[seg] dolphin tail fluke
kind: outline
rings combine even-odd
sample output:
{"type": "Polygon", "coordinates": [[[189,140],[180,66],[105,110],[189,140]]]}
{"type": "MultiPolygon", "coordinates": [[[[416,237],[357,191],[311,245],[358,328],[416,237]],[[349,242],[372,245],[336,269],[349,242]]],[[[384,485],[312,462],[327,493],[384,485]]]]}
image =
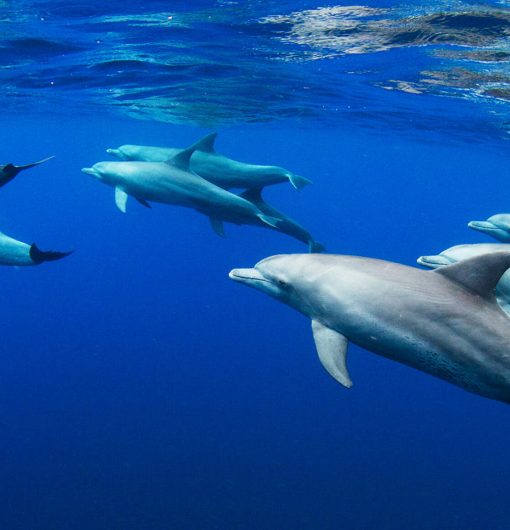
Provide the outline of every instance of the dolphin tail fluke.
{"type": "Polygon", "coordinates": [[[304,177],[289,172],[288,171],[287,176],[290,182],[295,189],[299,190],[305,186],[308,185],[312,184],[312,181],[304,177]]]}
{"type": "Polygon", "coordinates": [[[47,251],[41,251],[35,243],[31,245],[29,252],[30,257],[35,264],[40,264],[47,261],[54,261],[59,260],[67,256],[73,252],[71,251],[67,252],[47,251]]]}
{"type": "Polygon", "coordinates": [[[325,251],[327,249],[322,244],[316,241],[311,240],[309,243],[309,252],[312,253],[320,253],[325,251]]]}
{"type": "Polygon", "coordinates": [[[19,166],[13,166],[19,171],[20,171],[34,167],[44,163],[54,158],[55,158],[54,154],[53,156],[48,157],[39,161],[30,164],[19,166]]]}
{"type": "Polygon", "coordinates": [[[279,219],[271,216],[269,216],[261,213],[257,215],[258,218],[268,225],[274,228],[278,228],[278,225],[279,219]]]}

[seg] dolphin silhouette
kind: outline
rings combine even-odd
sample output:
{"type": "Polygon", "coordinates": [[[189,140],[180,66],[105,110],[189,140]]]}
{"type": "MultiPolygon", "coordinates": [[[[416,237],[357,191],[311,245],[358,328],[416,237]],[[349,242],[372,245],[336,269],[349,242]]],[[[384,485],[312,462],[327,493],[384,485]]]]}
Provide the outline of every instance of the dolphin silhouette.
{"type": "MultiPolygon", "coordinates": [[[[207,180],[225,189],[238,188],[259,188],[287,181],[291,183],[294,188],[299,189],[312,182],[307,179],[278,166],[270,166],[249,164],[233,160],[217,153],[213,145],[218,133],[211,133],[194,144],[194,150],[190,163],[191,170],[207,180]]],[[[148,146],[131,145],[127,144],[115,149],[107,149],[107,153],[111,154],[123,160],[163,162],[174,157],[182,150],[175,148],[167,148],[148,146]]]]}
{"type": "Polygon", "coordinates": [[[153,202],[190,207],[208,216],[214,229],[218,234],[223,232],[222,221],[247,224],[255,218],[271,226],[275,226],[277,220],[265,214],[249,201],[215,185],[190,171],[189,162],[195,148],[194,146],[182,151],[166,162],[147,162],[133,161],[111,162],[99,162],[91,168],[83,168],[82,171],[115,188],[115,200],[119,209],[125,213],[128,195],[132,196],[147,207],[153,202]]]}
{"type": "Polygon", "coordinates": [[[42,160],[32,163],[25,165],[17,166],[10,163],[5,165],[0,165],[0,187],[4,186],[16,177],[20,172],[44,163],[54,158],[54,156],[50,156],[42,160]]]}
{"type": "Polygon", "coordinates": [[[261,291],[296,309],[311,319],[314,337],[320,360],[327,371],[345,387],[353,386],[346,365],[346,354],[349,341],[375,353],[433,375],[481,396],[510,403],[510,319],[496,303],[493,291],[504,272],[510,267],[510,252],[495,252],[475,257],[431,271],[427,271],[382,260],[350,256],[315,254],[281,255],[262,260],[252,269],[233,269],[229,278],[261,291]]]}

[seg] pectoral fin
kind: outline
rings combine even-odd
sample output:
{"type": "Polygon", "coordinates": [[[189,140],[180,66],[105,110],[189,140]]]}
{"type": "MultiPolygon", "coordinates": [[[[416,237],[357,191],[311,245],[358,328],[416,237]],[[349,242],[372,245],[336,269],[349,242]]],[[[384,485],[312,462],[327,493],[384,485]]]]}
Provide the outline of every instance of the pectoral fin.
{"type": "Polygon", "coordinates": [[[332,377],[345,387],[349,388],[353,385],[346,367],[346,358],[348,343],[347,338],[341,334],[327,327],[315,320],[312,320],[312,330],[319,358],[323,366],[332,377]]]}
{"type": "Polygon", "coordinates": [[[224,228],[223,222],[219,219],[211,217],[209,219],[212,228],[217,235],[221,237],[225,237],[224,228]]]}
{"type": "Polygon", "coordinates": [[[126,205],[128,197],[127,193],[118,187],[116,187],[115,190],[115,202],[120,211],[124,213],[126,212],[126,205]]]}

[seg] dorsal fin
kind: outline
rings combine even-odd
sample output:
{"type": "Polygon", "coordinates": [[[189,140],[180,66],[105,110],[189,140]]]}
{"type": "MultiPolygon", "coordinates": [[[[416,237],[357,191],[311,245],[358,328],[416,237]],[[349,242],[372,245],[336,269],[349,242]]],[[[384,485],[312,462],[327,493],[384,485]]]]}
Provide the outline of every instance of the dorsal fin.
{"type": "Polygon", "coordinates": [[[164,163],[178,168],[186,171],[190,171],[190,159],[192,155],[195,150],[195,144],[181,151],[171,158],[164,163]]]}
{"type": "Polygon", "coordinates": [[[195,143],[193,147],[197,150],[210,153],[215,153],[214,144],[218,133],[214,132],[207,135],[195,143]]]}
{"type": "Polygon", "coordinates": [[[250,188],[241,193],[240,196],[245,199],[255,204],[259,203],[264,202],[261,194],[262,192],[262,188],[250,188]]]}
{"type": "Polygon", "coordinates": [[[510,252],[506,251],[499,251],[497,252],[489,253],[467,259],[432,271],[432,273],[441,275],[455,282],[460,284],[481,296],[485,298],[494,298],[494,290],[501,277],[510,267],[510,252]]]}

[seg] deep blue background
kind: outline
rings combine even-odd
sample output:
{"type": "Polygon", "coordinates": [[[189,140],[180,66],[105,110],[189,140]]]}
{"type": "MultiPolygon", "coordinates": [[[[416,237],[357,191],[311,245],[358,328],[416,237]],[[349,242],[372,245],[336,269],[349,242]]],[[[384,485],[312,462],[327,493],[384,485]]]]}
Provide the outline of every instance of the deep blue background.
{"type": "MultiPolygon", "coordinates": [[[[227,239],[217,238],[204,218],[193,211],[157,205],[149,211],[130,199],[125,216],[116,209],[111,189],[80,172],[80,168],[108,158],[104,150],[127,142],[184,146],[209,131],[133,120],[18,115],[1,117],[3,136],[1,155],[4,162],[26,163],[54,153],[58,158],[21,175],[0,193],[0,228],[13,237],[54,249],[77,249],[66,260],[26,269],[1,268],[2,326],[0,385],[0,528],[9,530],[274,529],[500,529],[509,528],[509,407],[474,395],[351,346],[348,363],[355,387],[346,391],[327,375],[316,356],[308,320],[288,308],[228,280],[228,271],[278,252],[306,252],[306,246],[266,229],[227,225],[227,239]]],[[[302,222],[332,252],[372,256],[413,264],[420,254],[434,254],[453,244],[487,240],[466,228],[466,222],[508,210],[508,161],[503,149],[458,143],[413,141],[401,135],[315,127],[309,124],[247,126],[220,130],[217,150],[240,160],[280,164],[314,180],[314,185],[296,193],[288,184],[267,190],[267,199],[302,222]]]]}

